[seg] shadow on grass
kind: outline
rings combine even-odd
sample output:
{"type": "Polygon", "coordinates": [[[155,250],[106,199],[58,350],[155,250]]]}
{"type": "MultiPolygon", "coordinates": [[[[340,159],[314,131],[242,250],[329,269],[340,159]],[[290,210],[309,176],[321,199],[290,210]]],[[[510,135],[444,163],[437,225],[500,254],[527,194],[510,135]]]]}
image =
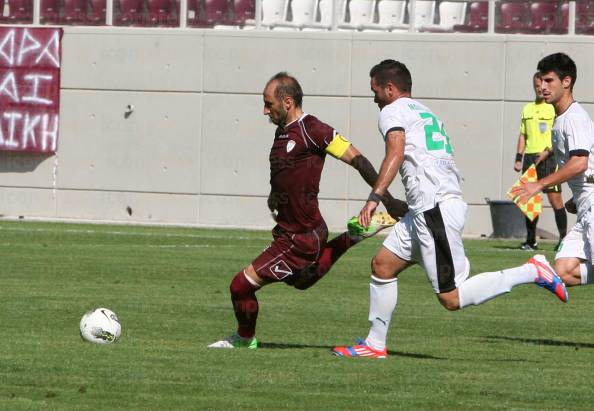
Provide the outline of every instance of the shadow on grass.
{"type": "MultiPolygon", "coordinates": [[[[505,245],[492,245],[491,248],[502,250],[516,251],[519,253],[526,252],[528,251],[522,250],[520,249],[520,245],[509,246],[505,245]]],[[[519,240],[518,240],[519,242],[521,241],[519,240]]]]}
{"type": "MultiPolygon", "coordinates": [[[[259,342],[259,349],[309,349],[313,348],[318,349],[324,349],[330,351],[332,350],[333,346],[318,345],[300,344],[281,343],[267,342],[259,342]]],[[[448,358],[437,357],[430,355],[415,353],[411,353],[399,351],[391,351],[389,350],[387,355],[420,359],[439,360],[444,360],[448,358]]]]}
{"type": "Polygon", "coordinates": [[[485,337],[488,340],[500,340],[509,341],[527,344],[541,345],[552,346],[559,346],[574,347],[575,349],[582,348],[594,348],[594,344],[590,343],[583,343],[567,341],[561,341],[549,339],[535,339],[516,337],[494,336],[489,336],[485,337]]]}

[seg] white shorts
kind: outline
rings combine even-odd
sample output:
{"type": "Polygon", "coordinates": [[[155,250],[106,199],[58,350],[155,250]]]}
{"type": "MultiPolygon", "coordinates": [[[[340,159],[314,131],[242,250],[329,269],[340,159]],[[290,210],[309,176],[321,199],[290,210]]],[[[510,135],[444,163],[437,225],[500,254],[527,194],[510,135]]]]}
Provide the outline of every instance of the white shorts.
{"type": "Polygon", "coordinates": [[[424,269],[436,293],[442,293],[451,291],[458,287],[468,278],[470,266],[466,257],[462,237],[467,209],[466,203],[460,199],[449,199],[440,203],[435,208],[414,215],[409,212],[396,224],[384,242],[383,246],[400,258],[407,261],[420,264],[424,269]]]}
{"type": "Polygon", "coordinates": [[[590,209],[580,218],[563,239],[560,247],[554,259],[575,257],[592,263],[593,248],[592,250],[594,235],[594,214],[590,209]]]}

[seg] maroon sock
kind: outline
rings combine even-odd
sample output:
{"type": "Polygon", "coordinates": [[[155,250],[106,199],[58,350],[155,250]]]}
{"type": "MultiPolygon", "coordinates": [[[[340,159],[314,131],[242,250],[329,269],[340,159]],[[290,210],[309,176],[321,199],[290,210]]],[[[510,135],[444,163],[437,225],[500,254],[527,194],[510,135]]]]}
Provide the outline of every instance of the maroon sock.
{"type": "Polygon", "coordinates": [[[326,243],[321,252],[318,261],[318,274],[320,278],[326,274],[337,260],[352,246],[356,243],[349,237],[348,232],[345,232],[326,243]]]}
{"type": "Polygon", "coordinates": [[[243,338],[252,338],[255,334],[256,323],[259,309],[258,302],[255,293],[259,288],[248,281],[243,271],[239,271],[233,279],[230,286],[231,297],[236,318],[238,322],[238,334],[243,338]]]}
{"type": "Polygon", "coordinates": [[[295,288],[303,290],[312,286],[328,272],[333,265],[350,247],[356,244],[349,236],[347,231],[328,242],[322,249],[317,262],[302,273],[294,285],[295,288]]]}

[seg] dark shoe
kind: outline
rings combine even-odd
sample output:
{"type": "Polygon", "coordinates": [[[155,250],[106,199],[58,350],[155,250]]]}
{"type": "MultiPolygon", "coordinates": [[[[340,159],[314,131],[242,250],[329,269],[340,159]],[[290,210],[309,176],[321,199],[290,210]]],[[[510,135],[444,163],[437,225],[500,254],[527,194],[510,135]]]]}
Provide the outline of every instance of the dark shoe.
{"type": "Polygon", "coordinates": [[[520,247],[521,250],[528,251],[533,251],[538,250],[538,243],[536,242],[532,243],[526,242],[524,242],[520,247]]]}

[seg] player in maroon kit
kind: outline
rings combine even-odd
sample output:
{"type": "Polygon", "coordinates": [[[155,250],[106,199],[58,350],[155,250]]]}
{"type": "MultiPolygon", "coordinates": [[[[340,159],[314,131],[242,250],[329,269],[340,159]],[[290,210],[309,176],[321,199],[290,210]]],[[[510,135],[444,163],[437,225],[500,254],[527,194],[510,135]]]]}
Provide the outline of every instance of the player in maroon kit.
{"type": "Polygon", "coordinates": [[[389,213],[376,213],[371,225],[366,229],[356,223],[348,231],[327,242],[328,230],[318,207],[319,184],[326,153],[354,167],[369,185],[373,186],[377,178],[377,173],[369,161],[348,141],[328,125],[301,110],[303,93],[297,79],[282,71],[270,79],[263,92],[264,104],[264,113],[277,128],[270,155],[271,191],[268,200],[268,206],[277,223],[272,232],[274,239],[270,246],[249,265],[234,277],[230,286],[231,297],[238,324],[238,332],[223,340],[210,344],[210,348],[258,348],[255,332],[259,304],[254,293],[265,285],[275,282],[283,282],[301,290],[309,288],[328,272],[330,268],[347,249],[358,242],[393,224],[409,210],[405,202],[395,199],[388,193],[381,199],[389,213]]]}

